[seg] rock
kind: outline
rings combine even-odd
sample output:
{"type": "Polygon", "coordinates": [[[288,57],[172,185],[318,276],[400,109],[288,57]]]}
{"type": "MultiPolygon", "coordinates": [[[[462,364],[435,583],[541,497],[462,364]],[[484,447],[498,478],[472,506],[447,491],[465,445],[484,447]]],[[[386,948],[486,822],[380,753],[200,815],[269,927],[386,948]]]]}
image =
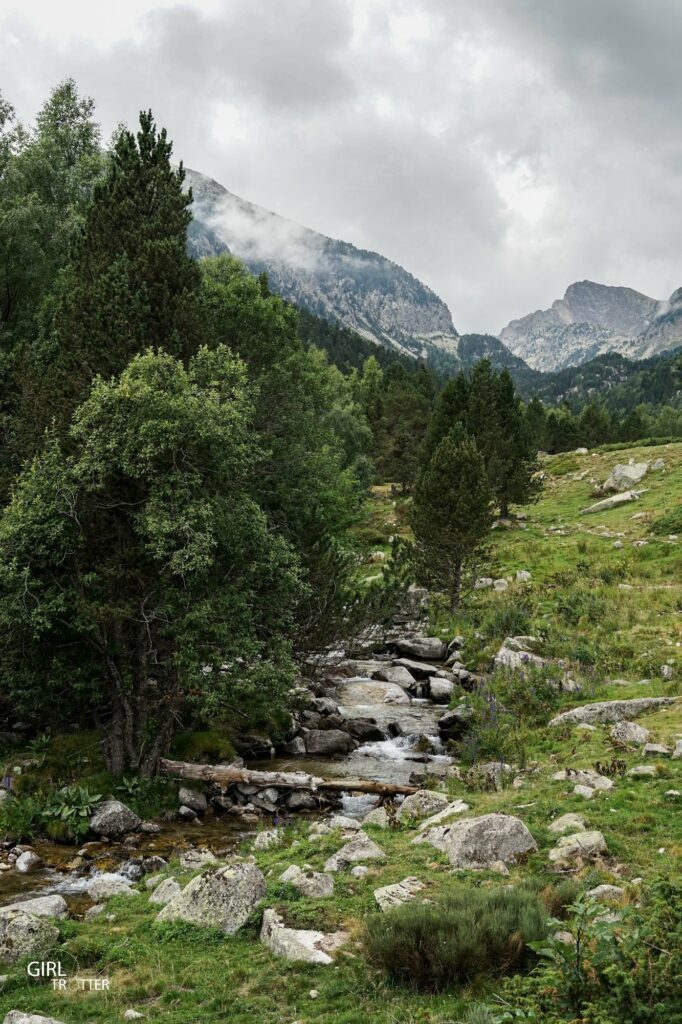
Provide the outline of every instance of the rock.
{"type": "Polygon", "coordinates": [[[552,775],[553,781],[569,781],[598,790],[610,790],[613,786],[613,781],[607,777],[600,774],[592,769],[577,770],[575,769],[560,770],[552,775]]]}
{"type": "Polygon", "coordinates": [[[607,845],[602,833],[598,831],[583,831],[570,835],[562,836],[558,841],[556,847],[549,851],[549,860],[554,863],[570,861],[577,858],[586,859],[592,859],[608,852],[607,845]]]}
{"type": "Polygon", "coordinates": [[[575,451],[574,453],[578,455],[587,455],[589,450],[585,447],[578,447],[575,451]]]}
{"type": "Polygon", "coordinates": [[[645,756],[658,757],[669,757],[671,754],[671,749],[666,745],[654,743],[647,743],[643,749],[643,753],[645,756]]]}
{"type": "Polygon", "coordinates": [[[457,816],[470,810],[470,806],[462,800],[458,799],[450,803],[437,813],[426,819],[419,824],[419,831],[423,832],[429,828],[449,822],[452,818],[457,816]]]}
{"type": "Polygon", "coordinates": [[[102,914],[106,910],[105,905],[100,903],[101,904],[95,904],[88,909],[85,914],[85,918],[88,919],[94,918],[102,914]]]}
{"type": "Polygon", "coordinates": [[[301,869],[293,865],[281,875],[281,880],[292,885],[306,896],[313,898],[327,898],[333,895],[334,889],[334,880],[331,875],[307,869],[301,869]]]}
{"type": "Polygon", "coordinates": [[[633,722],[627,721],[622,721],[617,723],[610,729],[610,737],[619,742],[628,744],[641,745],[647,743],[649,736],[649,731],[633,722]]]}
{"type": "Polygon", "coordinates": [[[142,864],[142,870],[145,875],[164,870],[168,866],[168,862],[162,857],[158,855],[153,855],[145,858],[142,864]]]}
{"type": "Polygon", "coordinates": [[[99,805],[89,823],[90,830],[101,837],[115,838],[138,830],[141,824],[141,820],[133,811],[120,801],[116,800],[108,800],[99,805]]]}
{"type": "Polygon", "coordinates": [[[394,661],[394,665],[405,668],[411,675],[415,679],[421,679],[425,680],[438,674],[439,670],[437,666],[422,662],[418,662],[405,658],[401,658],[394,661]]]}
{"type": "Polygon", "coordinates": [[[306,752],[305,743],[302,736],[295,736],[292,740],[288,741],[284,746],[285,753],[295,756],[304,755],[306,752]]]}
{"type": "Polygon", "coordinates": [[[429,677],[429,694],[432,701],[438,704],[448,704],[450,700],[454,687],[453,682],[439,677],[429,677]]]}
{"type": "Polygon", "coordinates": [[[528,636],[518,636],[514,637],[507,637],[493,658],[493,668],[517,671],[529,667],[541,668],[546,664],[546,660],[532,652],[532,646],[537,642],[536,638],[528,636]]]}
{"type": "Polygon", "coordinates": [[[492,577],[480,577],[475,580],[474,589],[477,590],[484,589],[488,589],[492,587],[494,582],[492,577]]]}
{"type": "Polygon", "coordinates": [[[400,806],[397,815],[398,819],[404,823],[412,823],[435,814],[447,807],[450,801],[445,794],[429,790],[420,790],[415,793],[408,795],[400,806]]]}
{"type": "Polygon", "coordinates": [[[352,868],[350,872],[353,877],[360,879],[364,878],[368,874],[370,869],[364,865],[357,865],[352,868]]]}
{"type": "Polygon", "coordinates": [[[354,818],[339,814],[334,814],[328,819],[326,823],[331,830],[337,829],[354,831],[358,831],[362,828],[360,822],[354,818]]]}
{"type": "Polygon", "coordinates": [[[124,1020],[128,1020],[143,1019],[145,1015],[131,1008],[129,1008],[124,1012],[123,1017],[124,1020]]]}
{"type": "Polygon", "coordinates": [[[586,799],[592,799],[596,793],[595,789],[591,787],[586,785],[579,784],[574,787],[573,793],[586,799]]]}
{"type": "Polygon", "coordinates": [[[655,765],[639,765],[631,768],[626,772],[626,776],[631,777],[650,777],[655,778],[657,775],[657,770],[655,765]]]}
{"type": "Polygon", "coordinates": [[[94,901],[106,900],[120,895],[130,896],[137,895],[136,891],[132,889],[129,881],[117,878],[96,878],[87,887],[87,895],[94,901]]]}
{"type": "Polygon", "coordinates": [[[440,660],[445,658],[447,651],[447,645],[437,637],[421,637],[401,639],[395,641],[395,645],[401,655],[416,657],[422,659],[429,659],[440,660]]]}
{"type": "Polygon", "coordinates": [[[531,573],[527,570],[518,570],[516,573],[516,580],[520,582],[527,582],[531,581],[532,577],[531,573]]]}
{"type": "Polygon", "coordinates": [[[151,894],[148,901],[153,904],[165,905],[169,903],[182,893],[182,886],[172,877],[169,877],[160,883],[151,894]]]}
{"type": "Polygon", "coordinates": [[[303,791],[295,791],[290,793],[286,800],[286,805],[288,809],[293,811],[306,810],[315,810],[318,806],[318,799],[311,793],[303,791]]]}
{"type": "Polygon", "coordinates": [[[402,665],[397,664],[384,666],[372,673],[372,678],[381,681],[392,683],[407,689],[414,684],[414,676],[402,665]]]}
{"type": "Polygon", "coordinates": [[[462,704],[457,707],[446,712],[438,721],[439,736],[444,740],[461,738],[470,728],[474,714],[473,710],[468,704],[462,704]]]}
{"type": "Polygon", "coordinates": [[[660,670],[661,677],[666,680],[672,680],[674,674],[674,670],[672,666],[668,664],[664,664],[660,670]]]}
{"type": "Polygon", "coordinates": [[[655,460],[649,469],[653,472],[657,472],[665,469],[666,465],[665,461],[661,458],[655,460]]]}
{"type": "Polygon", "coordinates": [[[362,743],[380,741],[386,739],[385,733],[378,727],[373,719],[365,718],[356,718],[352,719],[348,719],[345,724],[346,729],[354,739],[362,743]]]}
{"type": "Polygon", "coordinates": [[[675,703],[676,697],[646,697],[627,700],[617,700],[601,702],[581,706],[562,713],[550,720],[549,726],[560,726],[586,722],[590,724],[601,723],[618,722],[635,718],[650,711],[657,710],[675,703]]]}
{"type": "Polygon", "coordinates": [[[373,825],[382,828],[388,828],[390,825],[390,821],[385,807],[381,806],[373,809],[362,819],[362,825],[373,825]]]}
{"type": "Polygon", "coordinates": [[[362,831],[328,859],[324,866],[324,872],[335,872],[344,869],[352,863],[369,860],[381,859],[385,858],[385,853],[367,834],[362,831]]]}
{"type": "Polygon", "coordinates": [[[29,956],[40,957],[49,952],[59,938],[59,930],[49,919],[20,911],[0,911],[0,963],[12,964],[29,956]]]}
{"type": "Polygon", "coordinates": [[[415,839],[414,843],[427,842],[447,855],[452,865],[457,868],[486,869],[498,863],[511,864],[530,853],[537,852],[537,845],[530,832],[521,820],[513,816],[497,813],[492,813],[479,817],[470,818],[448,825],[433,827],[415,839]]]}
{"type": "Polygon", "coordinates": [[[218,859],[208,848],[198,848],[185,851],[180,855],[180,864],[183,869],[197,871],[209,866],[216,866],[220,863],[218,859]]]}
{"type": "Polygon", "coordinates": [[[349,934],[345,932],[327,933],[312,930],[292,929],[285,927],[281,917],[272,909],[267,909],[264,913],[260,936],[261,941],[277,955],[289,960],[325,965],[333,962],[331,954],[349,939],[349,934]]]}
{"type": "Polygon", "coordinates": [[[4,1018],[3,1024],[64,1024],[55,1018],[29,1013],[19,1010],[10,1010],[4,1018]]]}
{"type": "Polygon", "coordinates": [[[631,463],[626,465],[620,464],[615,466],[610,475],[600,489],[601,493],[619,493],[627,491],[640,482],[647,473],[649,466],[647,462],[642,463],[631,463]]]}
{"type": "Polygon", "coordinates": [[[305,730],[303,735],[306,753],[310,755],[319,755],[324,756],[349,753],[356,748],[357,743],[348,733],[337,729],[327,730],[305,730]]]}
{"type": "Polygon", "coordinates": [[[375,899],[382,911],[405,904],[411,900],[424,888],[424,884],[417,878],[413,876],[409,876],[398,883],[382,887],[374,890],[374,895],[375,899]]]}
{"type": "Polygon", "coordinates": [[[625,890],[621,887],[608,884],[601,884],[586,892],[586,897],[600,901],[619,900],[624,894],[625,890]]]}
{"type": "Polygon", "coordinates": [[[253,863],[243,863],[236,865],[223,867],[196,877],[168,904],[158,913],[157,920],[162,921],[182,920],[199,925],[218,927],[226,934],[234,934],[244,925],[251,913],[264,897],[266,889],[265,879],[262,873],[253,863]]]}
{"type": "Polygon", "coordinates": [[[8,905],[0,908],[0,915],[12,912],[21,912],[38,917],[47,917],[61,919],[68,917],[68,907],[64,898],[56,893],[48,896],[32,898],[8,905]]]}
{"type": "Polygon", "coordinates": [[[270,737],[265,735],[255,734],[249,734],[245,735],[241,735],[234,739],[234,745],[240,755],[245,758],[251,760],[263,760],[274,757],[275,753],[275,748],[270,737]]]}
{"type": "Polygon", "coordinates": [[[259,832],[254,840],[254,849],[259,850],[267,850],[273,847],[281,845],[284,837],[282,831],[278,829],[272,829],[259,832]]]}
{"type": "Polygon", "coordinates": [[[675,744],[674,749],[672,753],[672,759],[677,760],[682,759],[682,739],[678,739],[675,744]]]}
{"type": "Polygon", "coordinates": [[[641,495],[639,491],[629,490],[623,493],[616,494],[610,497],[597,502],[581,510],[579,514],[583,515],[592,514],[608,510],[639,499],[641,495]]]}
{"type": "Polygon", "coordinates": [[[203,792],[183,786],[179,788],[178,799],[180,804],[188,807],[195,812],[203,814],[207,810],[208,804],[205,794],[203,792]]]}
{"type": "Polygon", "coordinates": [[[190,822],[198,819],[198,813],[188,806],[184,805],[180,805],[178,812],[178,817],[182,820],[190,822]]]}
{"type": "Polygon", "coordinates": [[[581,816],[573,813],[566,813],[550,823],[547,830],[556,834],[561,834],[569,832],[577,833],[585,830],[585,822],[581,816]]]}
{"type": "Polygon", "coordinates": [[[24,851],[17,859],[15,863],[15,869],[22,874],[31,874],[40,868],[43,864],[42,860],[34,851],[24,851]]]}
{"type": "Polygon", "coordinates": [[[678,798],[682,795],[681,791],[673,789],[668,789],[670,790],[665,791],[665,797],[669,799],[673,799],[673,800],[678,798]]]}
{"type": "Polygon", "coordinates": [[[161,833],[161,826],[153,821],[143,821],[140,826],[140,832],[147,834],[153,834],[155,835],[161,833]]]}
{"type": "Polygon", "coordinates": [[[493,580],[493,590],[497,592],[503,592],[507,590],[509,586],[509,584],[507,580],[503,578],[493,580]]]}

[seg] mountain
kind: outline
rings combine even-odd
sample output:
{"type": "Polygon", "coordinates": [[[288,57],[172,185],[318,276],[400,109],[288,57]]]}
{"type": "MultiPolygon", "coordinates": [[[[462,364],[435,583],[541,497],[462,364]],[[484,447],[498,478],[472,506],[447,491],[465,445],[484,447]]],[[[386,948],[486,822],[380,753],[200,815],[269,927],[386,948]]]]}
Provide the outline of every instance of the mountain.
{"type": "Polygon", "coordinates": [[[668,301],[659,301],[629,288],[607,286],[588,281],[583,281],[570,285],[563,298],[555,301],[549,309],[537,311],[519,319],[511,321],[498,336],[504,345],[533,368],[546,372],[580,364],[608,352],[617,352],[631,359],[641,359],[672,350],[682,344],[682,289],[678,289],[668,301]]]}
{"type": "Polygon", "coordinates": [[[189,249],[196,258],[228,251],[243,261],[253,273],[267,272],[271,289],[287,300],[326,320],[339,322],[373,343],[389,347],[408,355],[426,358],[433,352],[456,358],[459,338],[447,306],[433,291],[400,266],[374,252],[360,249],[349,243],[331,239],[238,197],[210,178],[188,168],[186,182],[193,192],[193,219],[189,233],[189,249]]]}

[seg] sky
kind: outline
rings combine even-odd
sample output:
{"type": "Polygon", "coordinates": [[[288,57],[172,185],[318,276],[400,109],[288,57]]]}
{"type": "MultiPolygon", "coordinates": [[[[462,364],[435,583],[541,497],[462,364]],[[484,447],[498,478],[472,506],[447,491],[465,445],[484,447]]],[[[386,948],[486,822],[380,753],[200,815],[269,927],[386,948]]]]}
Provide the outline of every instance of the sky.
{"type": "Polygon", "coordinates": [[[323,233],[381,253],[415,274],[447,301],[459,332],[498,332],[511,319],[551,304],[572,282],[585,279],[632,287],[660,300],[682,284],[682,2],[678,0],[184,0],[121,0],[105,5],[82,0],[0,0],[0,91],[29,123],[52,87],[66,76],[75,77],[82,92],[94,96],[105,137],[122,121],[134,126],[140,108],[150,108],[174,141],[174,155],[240,196],[323,233]]]}

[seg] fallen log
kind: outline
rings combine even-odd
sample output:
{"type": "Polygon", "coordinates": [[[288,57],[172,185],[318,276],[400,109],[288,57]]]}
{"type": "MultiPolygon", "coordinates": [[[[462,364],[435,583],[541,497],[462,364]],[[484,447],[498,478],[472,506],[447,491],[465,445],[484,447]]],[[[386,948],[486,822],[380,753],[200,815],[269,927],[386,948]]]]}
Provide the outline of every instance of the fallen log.
{"type": "Polygon", "coordinates": [[[311,791],[364,792],[384,795],[411,794],[417,792],[420,787],[357,779],[326,779],[301,772],[259,771],[220,765],[196,764],[165,759],[161,759],[159,765],[159,773],[185,780],[211,782],[226,787],[234,783],[244,783],[257,785],[264,788],[271,787],[311,791]]]}

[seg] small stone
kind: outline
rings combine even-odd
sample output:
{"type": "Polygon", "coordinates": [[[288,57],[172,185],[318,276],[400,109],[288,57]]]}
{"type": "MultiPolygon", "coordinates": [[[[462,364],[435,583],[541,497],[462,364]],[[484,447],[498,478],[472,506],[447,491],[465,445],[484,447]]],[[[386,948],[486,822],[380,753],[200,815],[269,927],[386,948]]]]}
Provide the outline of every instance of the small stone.
{"type": "Polygon", "coordinates": [[[203,813],[207,810],[208,804],[205,794],[203,792],[187,787],[180,787],[178,794],[178,799],[180,804],[188,807],[196,813],[203,813]]]}
{"type": "Polygon", "coordinates": [[[678,739],[675,744],[674,749],[672,753],[672,759],[677,760],[682,759],[682,739],[678,739]]]}
{"type": "Polygon", "coordinates": [[[548,831],[557,834],[563,834],[569,832],[579,832],[585,830],[585,822],[581,816],[573,813],[567,813],[551,822],[548,827],[548,831]]]}
{"type": "Polygon", "coordinates": [[[660,672],[661,676],[664,680],[672,680],[674,675],[674,670],[672,666],[668,664],[664,664],[661,668],[660,672]]]}
{"type": "Polygon", "coordinates": [[[625,890],[621,887],[608,884],[602,884],[586,892],[586,897],[599,901],[603,900],[607,901],[620,899],[624,894],[625,890]]]}
{"type": "Polygon", "coordinates": [[[259,850],[267,850],[282,844],[284,836],[282,831],[278,829],[260,831],[254,840],[254,849],[259,850]]]}
{"type": "Polygon", "coordinates": [[[361,831],[335,854],[327,860],[324,866],[325,872],[335,872],[344,869],[354,862],[386,858],[385,853],[367,834],[361,831]]]}
{"type": "Polygon", "coordinates": [[[184,805],[179,806],[178,814],[179,818],[186,821],[196,821],[198,818],[197,812],[188,806],[184,805]]]}
{"type": "Polygon", "coordinates": [[[527,570],[518,570],[516,573],[516,580],[520,582],[529,582],[532,578],[531,573],[527,570]]]}
{"type": "Polygon", "coordinates": [[[142,1019],[145,1015],[131,1008],[126,1010],[123,1015],[123,1020],[131,1020],[142,1019]]]}
{"type": "Polygon", "coordinates": [[[666,791],[664,795],[669,799],[678,799],[682,794],[679,790],[671,789],[666,791]]]}
{"type": "Polygon", "coordinates": [[[669,757],[671,753],[670,748],[662,744],[649,743],[644,746],[643,750],[644,756],[659,757],[669,757]]]}
{"type": "Polygon", "coordinates": [[[593,798],[595,794],[596,790],[588,786],[579,784],[574,787],[573,793],[577,795],[589,800],[593,798]]]}
{"type": "Polygon", "coordinates": [[[20,854],[15,863],[15,869],[22,874],[31,874],[40,868],[43,864],[42,859],[32,851],[27,851],[20,854]]]}
{"type": "Polygon", "coordinates": [[[358,879],[362,879],[368,874],[370,869],[364,865],[357,865],[352,868],[350,872],[352,876],[358,879]]]}
{"type": "Polygon", "coordinates": [[[507,590],[509,586],[509,584],[507,580],[503,578],[500,578],[493,581],[493,587],[494,591],[499,592],[503,592],[507,590]]]}
{"type": "Polygon", "coordinates": [[[631,768],[625,774],[630,777],[657,777],[657,770],[655,765],[639,765],[631,768]]]}

